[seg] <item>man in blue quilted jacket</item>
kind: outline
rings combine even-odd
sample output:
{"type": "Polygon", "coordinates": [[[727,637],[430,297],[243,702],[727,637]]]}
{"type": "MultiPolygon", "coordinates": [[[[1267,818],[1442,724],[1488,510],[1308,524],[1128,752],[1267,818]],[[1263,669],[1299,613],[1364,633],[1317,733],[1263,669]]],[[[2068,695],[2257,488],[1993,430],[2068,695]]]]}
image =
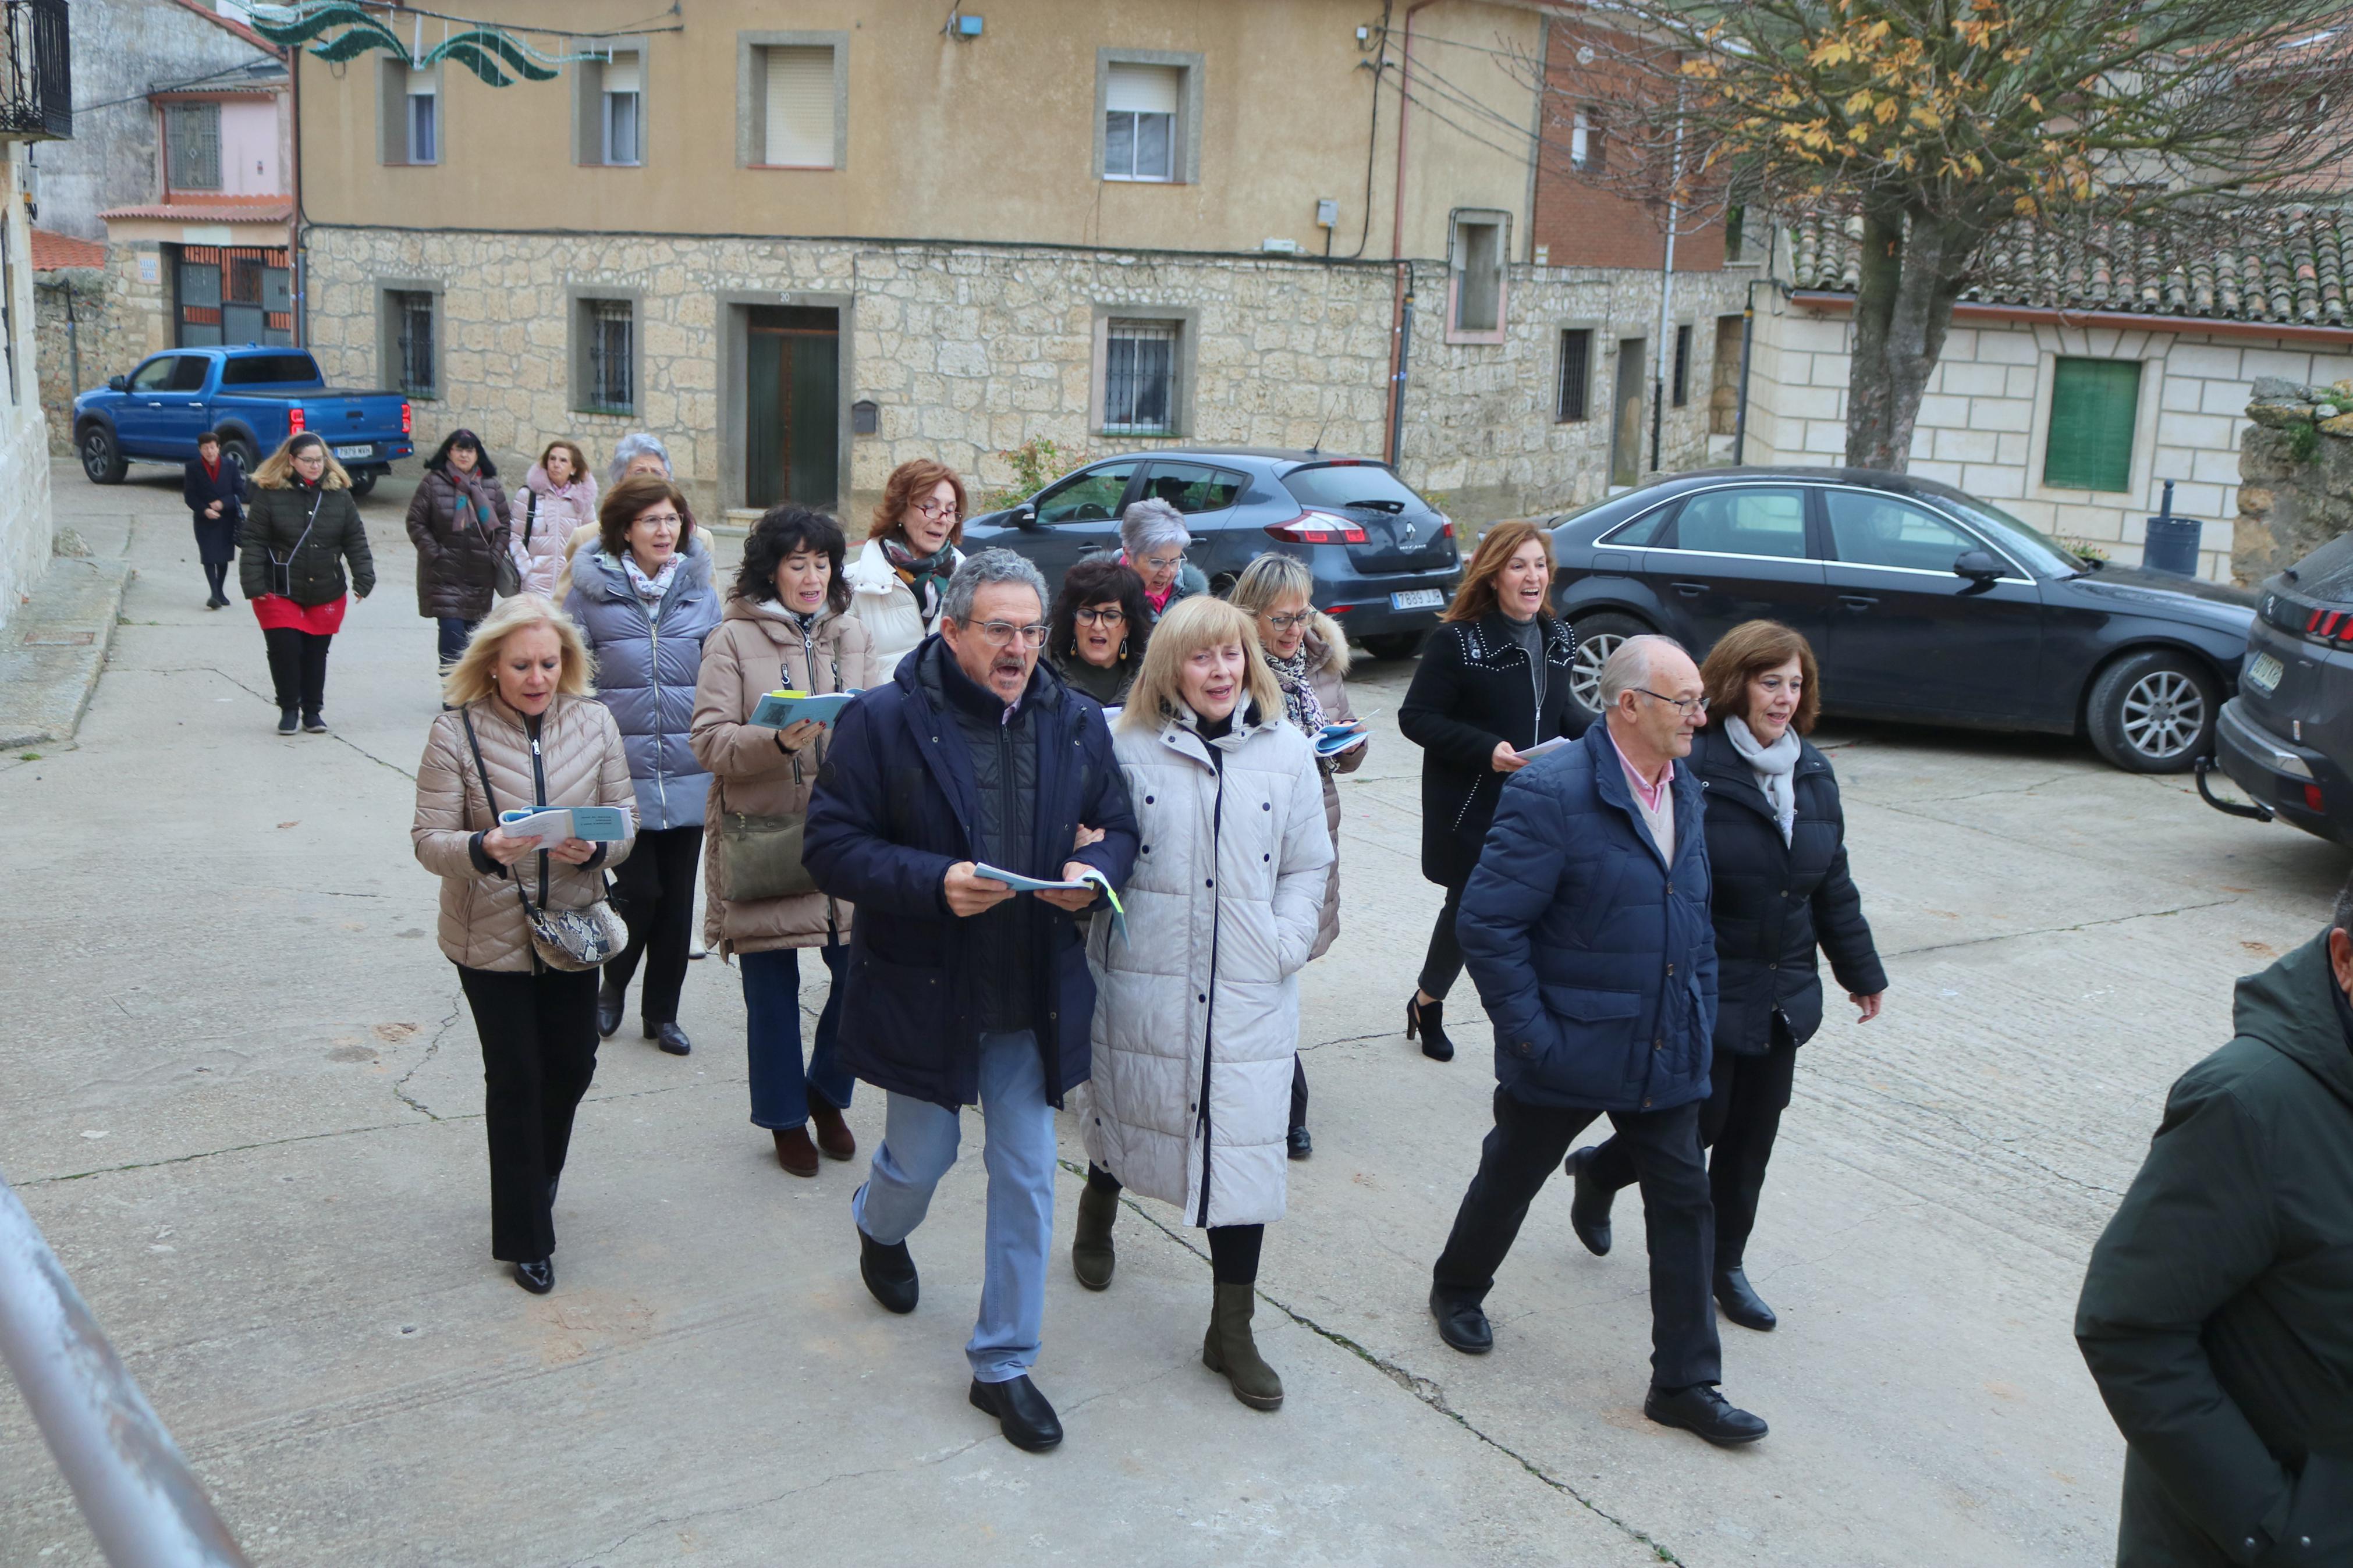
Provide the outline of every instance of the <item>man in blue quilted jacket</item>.
{"type": "Polygon", "coordinates": [[[1653,1350],[1646,1415],[1725,1447],[1756,1441],[1767,1432],[1763,1419],[1732,1405],[1719,1394],[1720,1350],[1710,1289],[1715,1223],[1697,1120],[1707,1096],[1717,973],[1699,780],[1677,765],[1706,716],[1702,678],[1691,658],[1670,638],[1630,637],[1603,666],[1599,689],[1606,722],[1508,778],[1479,863],[1463,893],[1457,928],[1466,964],[1496,1031],[1495,1122],[1434,1273],[1430,1306],[1445,1342],[1466,1353],[1486,1353],[1493,1338],[1482,1305],[1535,1197],[1578,1135],[1606,1111],[1638,1170],[1648,1234],[1653,1350]]]}

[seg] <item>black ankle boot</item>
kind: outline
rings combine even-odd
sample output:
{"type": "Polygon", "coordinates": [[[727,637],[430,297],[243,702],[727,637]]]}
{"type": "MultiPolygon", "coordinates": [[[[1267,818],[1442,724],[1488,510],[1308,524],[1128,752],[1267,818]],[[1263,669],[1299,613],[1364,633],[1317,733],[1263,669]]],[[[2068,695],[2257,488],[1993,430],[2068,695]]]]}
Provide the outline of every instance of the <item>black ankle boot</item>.
{"type": "Polygon", "coordinates": [[[1419,993],[1408,999],[1406,1034],[1409,1041],[1420,1036],[1422,1053],[1431,1059],[1442,1062],[1453,1059],[1454,1048],[1441,1023],[1442,1000],[1434,1000],[1427,1004],[1419,1003],[1419,993]]]}

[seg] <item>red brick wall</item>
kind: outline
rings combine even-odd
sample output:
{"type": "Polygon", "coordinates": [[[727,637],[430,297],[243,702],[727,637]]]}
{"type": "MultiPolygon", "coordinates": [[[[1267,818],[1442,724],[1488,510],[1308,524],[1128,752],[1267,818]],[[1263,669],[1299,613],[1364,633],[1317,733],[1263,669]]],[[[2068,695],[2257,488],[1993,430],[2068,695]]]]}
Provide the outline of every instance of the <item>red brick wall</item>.
{"type": "MultiPolygon", "coordinates": [[[[1538,155],[1532,226],[1534,245],[1546,247],[1550,265],[1657,268],[1663,263],[1664,208],[1616,193],[1574,171],[1568,160],[1573,115],[1577,109],[1589,106],[1600,119],[1604,162],[1624,158],[1625,148],[1611,138],[1611,100],[1622,100],[1633,84],[1610,68],[1610,60],[1627,44],[1556,18],[1547,26],[1546,122],[1538,155]],[[1589,37],[1597,43],[1596,59],[1580,66],[1576,52],[1589,37]]],[[[1687,226],[1676,240],[1676,271],[1718,270],[1724,263],[1722,227],[1713,222],[1695,232],[1687,226]]]]}

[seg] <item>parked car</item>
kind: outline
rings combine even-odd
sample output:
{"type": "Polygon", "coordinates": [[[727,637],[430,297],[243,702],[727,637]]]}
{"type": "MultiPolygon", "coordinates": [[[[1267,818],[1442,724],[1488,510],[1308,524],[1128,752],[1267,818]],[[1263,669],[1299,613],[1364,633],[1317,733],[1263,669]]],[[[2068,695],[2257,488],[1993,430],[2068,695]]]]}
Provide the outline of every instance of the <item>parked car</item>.
{"type": "Polygon", "coordinates": [[[1625,637],[1655,630],[1674,637],[1699,657],[1731,626],[1761,616],[1799,629],[1818,650],[1827,710],[1852,716],[2087,735],[2105,759],[2128,772],[2181,773],[2211,749],[2219,710],[2237,682],[2255,595],[2234,587],[2106,563],[2072,552],[2024,522],[1948,485],[1901,474],[1850,468],[1751,468],[1710,470],[1663,479],[1556,520],[1556,608],[1576,627],[1576,693],[1590,709],[1600,664],[1625,637]]]}
{"type": "Polygon", "coordinates": [[[111,377],[105,389],[82,392],[73,400],[73,437],[85,474],[94,484],[120,483],[132,460],[182,464],[196,456],[196,437],[216,428],[249,472],[290,435],[307,430],[323,437],[352,478],[354,494],[366,494],[393,460],[412,455],[412,410],[399,393],[329,388],[308,351],[277,346],[180,349],[152,355],[129,374],[111,377]]]}
{"type": "Polygon", "coordinates": [[[2208,787],[2208,763],[2199,764],[2200,794],[2219,809],[2267,820],[2276,816],[2317,836],[2353,847],[2353,536],[2339,536],[2263,584],[2236,695],[2221,710],[2214,762],[2254,803],[2244,805],[2218,799],[2208,787]]]}
{"type": "Polygon", "coordinates": [[[1298,556],[1316,574],[1314,602],[1377,657],[1409,657],[1449,602],[1460,576],[1461,560],[1451,522],[1380,462],[1302,451],[1204,447],[1130,454],[1096,462],[1057,480],[1016,507],[974,518],[966,525],[964,549],[1002,545],[1032,560],[1052,585],[1081,557],[1119,548],[1119,519],[1126,506],[1149,496],[1166,500],[1187,516],[1194,539],[1187,559],[1222,594],[1253,557],[1271,551],[1298,556]]]}

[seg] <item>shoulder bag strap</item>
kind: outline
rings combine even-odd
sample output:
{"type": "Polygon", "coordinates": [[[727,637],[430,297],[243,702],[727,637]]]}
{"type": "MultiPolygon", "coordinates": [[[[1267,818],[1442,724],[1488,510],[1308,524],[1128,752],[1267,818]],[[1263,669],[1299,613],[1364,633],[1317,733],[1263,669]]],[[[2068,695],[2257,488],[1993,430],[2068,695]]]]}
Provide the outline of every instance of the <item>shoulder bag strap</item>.
{"type": "MultiPolygon", "coordinates": [[[[461,707],[459,710],[467,733],[472,755],[484,795],[486,808],[493,826],[497,825],[498,814],[478,737],[470,720],[469,709],[461,707]]],[[[528,920],[533,912],[530,900],[522,886],[522,878],[511,877],[528,920]]]]}
{"type": "Polygon", "coordinates": [[[283,560],[279,560],[273,552],[269,557],[273,564],[284,568],[290,568],[293,560],[312,531],[326,492],[322,483],[306,521],[306,526],[283,560]]]}
{"type": "Polygon", "coordinates": [[[528,552],[533,538],[538,493],[526,486],[523,492],[526,500],[526,526],[522,542],[524,550],[528,552]]]}

